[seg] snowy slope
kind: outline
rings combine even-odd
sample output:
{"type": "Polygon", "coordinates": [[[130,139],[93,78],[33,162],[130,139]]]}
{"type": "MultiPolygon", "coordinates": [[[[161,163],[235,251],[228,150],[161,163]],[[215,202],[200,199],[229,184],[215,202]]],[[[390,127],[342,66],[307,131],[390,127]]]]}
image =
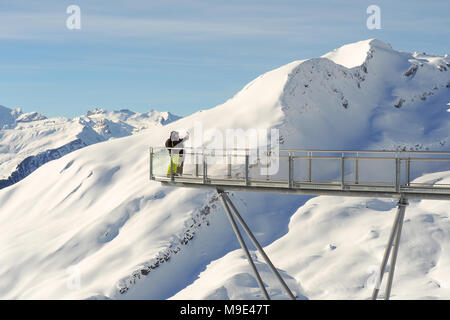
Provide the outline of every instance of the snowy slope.
{"type": "MultiPolygon", "coordinates": [[[[257,293],[253,277],[246,267],[237,243],[214,193],[197,190],[169,188],[148,180],[148,145],[161,146],[172,129],[192,130],[197,121],[206,129],[251,128],[280,128],[282,147],[325,149],[356,148],[403,148],[448,150],[449,115],[448,111],[450,71],[448,57],[402,53],[377,40],[367,40],[335,51],[321,58],[297,61],[258,77],[223,105],[199,112],[162,127],[83,148],[44,165],[23,180],[0,191],[0,241],[2,248],[0,259],[0,292],[1,298],[141,298],[245,298],[257,293]],[[80,275],[80,286],[68,285],[75,269],[80,275]]],[[[367,268],[378,265],[387,230],[391,224],[393,203],[377,200],[317,198],[267,194],[235,193],[232,198],[244,215],[255,234],[268,251],[288,283],[300,298],[362,298],[368,296],[362,287],[370,273],[367,268]],[[344,277],[333,276],[333,265],[344,277]]],[[[410,204],[414,226],[404,238],[410,241],[411,260],[400,255],[397,280],[405,279],[405,290],[393,292],[400,298],[438,297],[448,298],[448,277],[449,261],[444,257],[448,249],[448,211],[444,203],[428,201],[410,204]],[[413,261],[435,262],[432,268],[406,262],[413,261]],[[434,281],[440,289],[423,290],[428,281],[434,281]],[[422,217],[435,211],[433,219],[422,217]],[[425,246],[433,241],[433,250],[425,246]]],[[[284,298],[283,293],[272,279],[260,258],[264,280],[276,298],[284,298]]],[[[192,135],[192,144],[202,143],[192,135]]]]}
{"type": "MultiPolygon", "coordinates": [[[[0,107],[0,156],[0,177],[5,185],[15,183],[30,173],[42,164],[85,146],[110,139],[127,136],[145,129],[157,127],[179,119],[179,117],[166,112],[151,111],[146,113],[136,113],[130,110],[110,111],[99,109],[88,111],[87,115],[72,119],[62,118],[55,118],[49,119],[35,112],[24,113],[19,109],[12,110],[5,107],[0,107]],[[11,181],[6,180],[9,176],[11,181]]],[[[3,185],[0,180],[0,188],[3,185]]]]}

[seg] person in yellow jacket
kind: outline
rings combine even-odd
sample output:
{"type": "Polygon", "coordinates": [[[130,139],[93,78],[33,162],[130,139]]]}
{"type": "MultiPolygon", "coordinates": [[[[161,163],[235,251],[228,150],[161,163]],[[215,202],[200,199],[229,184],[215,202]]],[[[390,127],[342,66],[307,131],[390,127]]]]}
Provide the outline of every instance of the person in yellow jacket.
{"type": "Polygon", "coordinates": [[[183,155],[184,155],[183,142],[189,140],[189,135],[181,139],[177,131],[172,131],[169,138],[165,141],[165,146],[168,150],[170,155],[172,155],[172,159],[173,163],[172,166],[170,163],[167,171],[167,175],[171,175],[171,166],[174,174],[175,175],[183,175],[183,166],[184,162],[183,155]]]}

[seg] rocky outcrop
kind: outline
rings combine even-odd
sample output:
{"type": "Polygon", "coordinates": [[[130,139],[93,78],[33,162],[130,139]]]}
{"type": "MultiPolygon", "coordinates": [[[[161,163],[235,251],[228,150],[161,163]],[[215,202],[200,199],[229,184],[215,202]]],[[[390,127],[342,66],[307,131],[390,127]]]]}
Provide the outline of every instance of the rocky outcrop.
{"type": "Polygon", "coordinates": [[[65,155],[71,152],[84,147],[88,145],[81,140],[82,139],[77,139],[67,144],[55,149],[47,150],[36,155],[25,158],[16,168],[14,172],[6,179],[0,180],[0,189],[7,187],[13,184],[18,182],[23,179],[44,164],[50,161],[60,158],[65,155]]]}

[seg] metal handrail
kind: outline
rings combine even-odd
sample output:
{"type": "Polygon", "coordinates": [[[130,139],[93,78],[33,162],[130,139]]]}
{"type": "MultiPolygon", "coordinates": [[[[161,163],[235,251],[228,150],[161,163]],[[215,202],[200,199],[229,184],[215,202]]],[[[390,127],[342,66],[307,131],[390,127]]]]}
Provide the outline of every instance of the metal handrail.
{"type": "MultiPolygon", "coordinates": [[[[268,183],[272,182],[277,187],[285,182],[285,188],[295,189],[300,188],[305,184],[314,185],[320,184],[331,188],[335,191],[336,186],[340,186],[341,190],[368,188],[392,188],[391,192],[399,194],[407,189],[408,191],[420,189],[424,192],[438,190],[442,190],[450,196],[450,188],[447,184],[431,183],[411,183],[411,165],[415,163],[436,162],[450,162],[450,152],[438,151],[416,151],[354,150],[350,151],[334,150],[279,150],[276,154],[258,149],[213,149],[185,147],[181,148],[169,148],[173,150],[184,150],[184,156],[195,155],[195,175],[184,175],[184,178],[190,177],[186,183],[200,183],[204,185],[211,185],[215,183],[234,185],[241,182],[243,186],[251,187],[263,181],[268,183]],[[392,161],[395,168],[391,175],[393,182],[380,184],[378,179],[361,179],[361,173],[374,174],[366,169],[362,171],[360,161],[392,161]],[[249,170],[255,167],[269,168],[269,162],[265,163],[260,162],[265,156],[288,160],[287,177],[283,178],[277,177],[271,180],[268,174],[265,179],[251,176],[249,170]],[[340,162],[340,168],[335,171],[335,178],[325,178],[313,177],[313,168],[317,160],[336,160],[340,162]],[[226,165],[226,169],[222,169],[224,174],[210,176],[208,172],[211,164],[211,159],[222,159],[220,165],[226,165]],[[307,160],[305,170],[307,178],[298,180],[293,173],[299,167],[296,163],[298,159],[307,160]],[[239,173],[243,169],[242,176],[232,176],[232,165],[238,165],[239,173]],[[352,172],[348,173],[348,162],[353,167],[352,172]],[[238,163],[231,161],[236,158],[242,158],[238,163]],[[369,156],[369,154],[379,154],[383,156],[369,156]],[[386,156],[389,152],[393,156],[386,156]],[[306,153],[300,156],[299,152],[306,153]],[[323,155],[327,153],[332,155],[323,155]]],[[[153,159],[156,150],[168,150],[164,147],[150,148],[150,178],[154,180],[165,181],[169,178],[171,183],[179,182],[181,178],[173,173],[173,153],[170,151],[170,173],[168,177],[164,175],[155,175],[153,171],[153,159]]]]}
{"type": "MultiPolygon", "coordinates": [[[[441,155],[445,154],[450,156],[450,151],[429,151],[407,150],[369,150],[335,149],[331,150],[321,149],[280,149],[279,152],[292,153],[311,153],[309,152],[316,153],[369,153],[373,154],[380,153],[407,153],[428,154],[432,154],[441,155]]],[[[195,147],[187,147],[189,146],[181,147],[173,147],[157,146],[151,148],[156,149],[161,149],[188,150],[211,151],[253,151],[257,151],[262,149],[260,148],[229,148],[221,149],[217,148],[195,147]]]]}
{"type": "MultiPolygon", "coordinates": [[[[450,151],[407,151],[363,150],[306,150],[280,149],[278,152],[278,158],[287,158],[291,157],[301,159],[307,159],[311,158],[316,159],[341,159],[343,153],[345,159],[349,159],[353,160],[357,159],[364,160],[393,160],[399,158],[402,160],[427,161],[449,161],[450,159],[450,151]],[[411,154],[420,155],[448,155],[449,158],[433,158],[429,157],[425,158],[417,157],[411,157],[411,154]],[[360,154],[395,154],[395,156],[387,157],[380,157],[360,156],[360,154]],[[342,154],[339,156],[332,156],[312,155],[316,153],[342,154]],[[307,155],[296,155],[296,153],[304,153],[307,155]],[[352,156],[348,154],[356,154],[352,156]]],[[[168,148],[164,147],[152,147],[153,150],[183,150],[186,154],[195,155],[201,155],[205,154],[209,156],[220,157],[218,156],[227,157],[231,156],[236,157],[244,157],[247,153],[251,156],[260,155],[272,155],[273,151],[262,152],[262,149],[243,149],[239,148],[225,149],[215,149],[186,147],[173,147],[168,148]],[[238,151],[241,153],[232,153],[238,151]]]]}

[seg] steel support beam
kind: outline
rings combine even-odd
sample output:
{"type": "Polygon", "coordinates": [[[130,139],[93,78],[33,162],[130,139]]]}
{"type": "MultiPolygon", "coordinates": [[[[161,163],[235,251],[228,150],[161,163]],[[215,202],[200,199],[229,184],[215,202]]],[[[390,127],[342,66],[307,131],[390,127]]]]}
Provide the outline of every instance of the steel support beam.
{"type": "Polygon", "coordinates": [[[241,225],[250,239],[269,267],[282,286],[286,292],[290,299],[295,300],[296,298],[283,279],[257,240],[244,220],[226,193],[222,193],[222,196],[229,205],[235,217],[241,225]]]}
{"type": "Polygon", "coordinates": [[[286,194],[309,195],[339,196],[350,197],[368,197],[372,198],[376,197],[381,198],[385,198],[400,199],[403,195],[408,199],[448,200],[450,200],[450,193],[446,194],[438,193],[412,192],[400,190],[400,194],[394,191],[390,192],[385,191],[349,190],[345,190],[315,189],[306,187],[297,187],[291,188],[283,187],[269,187],[255,186],[235,185],[219,183],[195,183],[183,181],[177,181],[178,177],[174,182],[164,180],[163,181],[160,176],[155,179],[165,186],[213,189],[220,189],[226,191],[254,192],[275,193],[286,194]]]}
{"type": "Polygon", "coordinates": [[[400,215],[398,224],[396,234],[393,251],[390,264],[388,280],[385,293],[385,300],[389,300],[392,286],[393,279],[397,258],[401,237],[402,228],[404,220],[405,213],[408,203],[406,199],[401,199],[398,206],[398,210],[400,210],[400,215]]]}
{"type": "Polygon", "coordinates": [[[378,296],[387,263],[388,259],[389,259],[392,247],[394,246],[394,251],[391,260],[389,271],[388,281],[385,294],[385,300],[389,300],[392,284],[395,267],[398,251],[401,235],[402,226],[403,224],[406,207],[408,203],[407,199],[402,197],[398,203],[398,207],[397,211],[391,231],[380,268],[375,287],[372,294],[372,300],[376,300],[378,296]]]}
{"type": "Polygon", "coordinates": [[[218,190],[218,193],[228,218],[238,240],[242,248],[246,255],[248,261],[255,275],[258,284],[266,300],[270,300],[269,296],[263,282],[255,265],[247,247],[244,241],[237,225],[233,217],[229,207],[225,199],[225,195],[223,191],[218,190]]]}

